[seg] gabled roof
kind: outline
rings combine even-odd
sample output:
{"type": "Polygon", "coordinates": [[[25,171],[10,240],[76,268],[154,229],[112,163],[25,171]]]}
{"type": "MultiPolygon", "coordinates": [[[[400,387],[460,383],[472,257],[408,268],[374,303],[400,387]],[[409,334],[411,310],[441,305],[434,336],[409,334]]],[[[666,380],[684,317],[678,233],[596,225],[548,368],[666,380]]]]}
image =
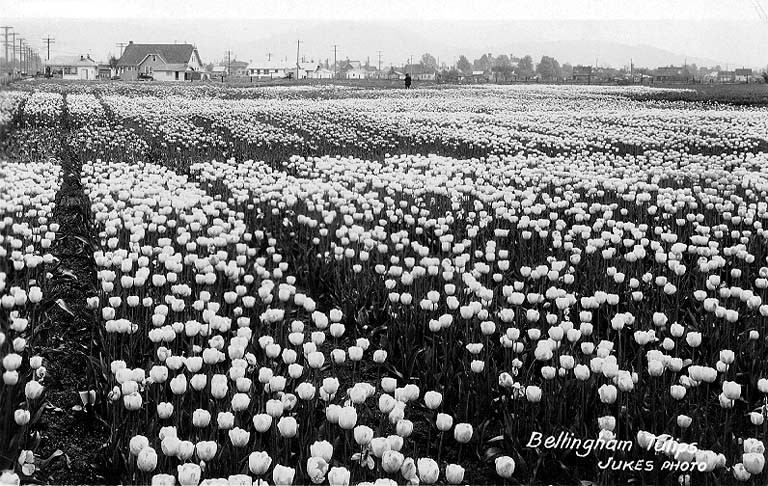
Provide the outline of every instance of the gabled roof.
{"type": "Polygon", "coordinates": [[[144,60],[149,55],[155,54],[160,56],[166,63],[173,64],[187,64],[189,61],[195,48],[192,44],[142,44],[130,43],[126,46],[117,66],[136,66],[144,60]]]}
{"type": "Polygon", "coordinates": [[[87,56],[81,56],[63,56],[55,57],[49,60],[44,61],[44,65],[51,66],[77,66],[84,67],[97,66],[97,63],[91,59],[87,56]]]}
{"type": "Polygon", "coordinates": [[[361,61],[354,61],[346,60],[341,62],[340,67],[341,71],[357,69],[361,69],[362,65],[361,61]]]}
{"type": "Polygon", "coordinates": [[[750,68],[742,68],[740,69],[735,69],[735,75],[739,76],[752,75],[752,69],[750,68]]]}
{"type": "Polygon", "coordinates": [[[225,66],[230,65],[233,70],[244,68],[248,67],[249,63],[245,61],[232,60],[231,63],[224,63],[223,65],[225,66]]]}

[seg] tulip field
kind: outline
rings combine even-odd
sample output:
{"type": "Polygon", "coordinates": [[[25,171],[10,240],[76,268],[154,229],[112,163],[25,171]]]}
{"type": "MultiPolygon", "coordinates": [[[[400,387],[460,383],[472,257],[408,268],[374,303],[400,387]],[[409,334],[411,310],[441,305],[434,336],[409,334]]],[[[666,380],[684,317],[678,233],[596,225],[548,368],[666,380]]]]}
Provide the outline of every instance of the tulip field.
{"type": "Polygon", "coordinates": [[[645,87],[515,86],[384,90],[337,87],[226,88],[202,85],[39,83],[0,91],[0,341],[0,484],[71,482],[170,485],[409,484],[766,484],[765,449],[768,427],[768,108],[670,100],[669,91],[645,87]],[[79,437],[57,437],[56,432],[71,416],[79,437]],[[76,361],[77,378],[68,381],[67,365],[76,361]],[[86,441],[76,452],[58,444],[86,441]]]}

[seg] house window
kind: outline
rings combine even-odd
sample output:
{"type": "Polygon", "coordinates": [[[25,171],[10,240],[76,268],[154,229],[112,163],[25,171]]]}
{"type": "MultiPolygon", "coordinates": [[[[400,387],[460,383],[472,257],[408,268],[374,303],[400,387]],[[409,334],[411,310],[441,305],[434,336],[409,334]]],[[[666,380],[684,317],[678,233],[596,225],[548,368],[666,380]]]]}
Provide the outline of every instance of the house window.
{"type": "Polygon", "coordinates": [[[179,73],[177,70],[175,73],[175,80],[179,80],[179,73]]]}
{"type": "Polygon", "coordinates": [[[156,57],[157,56],[153,55],[153,59],[152,59],[154,63],[156,61],[156,57]]]}

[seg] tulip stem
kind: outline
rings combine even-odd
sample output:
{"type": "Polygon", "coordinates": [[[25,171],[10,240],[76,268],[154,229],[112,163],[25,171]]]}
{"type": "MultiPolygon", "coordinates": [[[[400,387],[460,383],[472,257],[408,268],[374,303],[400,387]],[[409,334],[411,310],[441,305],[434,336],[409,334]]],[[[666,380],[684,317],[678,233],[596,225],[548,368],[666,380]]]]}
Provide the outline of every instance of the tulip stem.
{"type": "Polygon", "coordinates": [[[444,433],[445,432],[441,431],[438,450],[437,461],[439,465],[441,457],[443,444],[444,433]]]}

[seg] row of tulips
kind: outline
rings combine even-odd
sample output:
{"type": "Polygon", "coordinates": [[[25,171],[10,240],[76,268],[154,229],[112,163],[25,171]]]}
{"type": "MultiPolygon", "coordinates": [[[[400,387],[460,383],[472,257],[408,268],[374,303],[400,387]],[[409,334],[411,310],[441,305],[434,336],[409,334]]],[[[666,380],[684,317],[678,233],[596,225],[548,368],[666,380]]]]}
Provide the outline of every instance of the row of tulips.
{"type": "Polygon", "coordinates": [[[48,252],[58,229],[56,224],[50,221],[55,193],[58,189],[59,167],[51,163],[19,163],[0,161],[0,237],[0,370],[2,374],[0,385],[0,458],[1,483],[19,483],[20,477],[32,477],[36,472],[36,443],[32,433],[42,402],[46,369],[42,358],[34,353],[30,345],[31,332],[43,321],[42,306],[46,284],[46,267],[55,261],[48,252]]]}

